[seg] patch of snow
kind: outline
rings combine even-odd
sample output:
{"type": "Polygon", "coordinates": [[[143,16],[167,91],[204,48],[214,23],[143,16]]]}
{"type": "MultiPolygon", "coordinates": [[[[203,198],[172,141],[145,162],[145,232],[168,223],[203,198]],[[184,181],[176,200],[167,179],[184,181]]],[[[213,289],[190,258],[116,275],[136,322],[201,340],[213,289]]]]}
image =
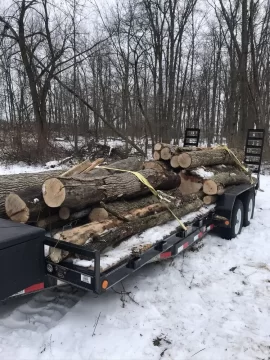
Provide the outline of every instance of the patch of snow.
{"type": "Polygon", "coordinates": [[[28,165],[23,162],[19,162],[18,164],[10,165],[8,165],[0,163],[0,175],[18,174],[23,173],[36,173],[48,171],[52,170],[52,168],[55,170],[60,170],[66,167],[63,165],[58,165],[58,161],[54,160],[46,163],[45,166],[39,165],[28,165]]]}
{"type": "Polygon", "coordinates": [[[210,171],[207,171],[203,168],[198,168],[193,170],[192,169],[191,173],[198,176],[203,179],[208,179],[212,177],[213,175],[214,177],[214,173],[210,171]]]}
{"type": "Polygon", "coordinates": [[[99,296],[95,294],[64,287],[21,298],[13,298],[0,306],[0,347],[1,359],[36,360],[68,359],[73,360],[150,360],[190,360],[231,359],[244,360],[266,359],[269,357],[270,335],[269,325],[270,319],[269,294],[270,290],[270,273],[268,269],[270,248],[269,235],[270,201],[270,176],[261,176],[261,186],[265,192],[257,192],[255,216],[248,228],[243,228],[241,235],[231,241],[226,241],[214,234],[207,235],[202,241],[202,246],[197,253],[188,251],[172,259],[143,267],[110,290],[99,296]],[[161,346],[155,346],[157,337],[161,346]]]}
{"type": "Polygon", "coordinates": [[[47,169],[43,166],[31,166],[27,165],[24,163],[19,163],[21,164],[13,165],[8,165],[0,164],[0,175],[16,174],[23,173],[36,173],[46,171],[50,170],[48,169],[47,169]]]}
{"type": "Polygon", "coordinates": [[[39,201],[38,197],[37,199],[36,197],[33,201],[34,204],[37,204],[39,201]]]}

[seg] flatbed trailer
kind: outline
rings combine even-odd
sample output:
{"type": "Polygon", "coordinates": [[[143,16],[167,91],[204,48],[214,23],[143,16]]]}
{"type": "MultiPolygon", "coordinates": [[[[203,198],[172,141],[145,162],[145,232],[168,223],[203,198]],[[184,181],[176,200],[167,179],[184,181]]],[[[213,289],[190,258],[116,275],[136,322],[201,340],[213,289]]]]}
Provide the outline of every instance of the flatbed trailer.
{"type": "Polygon", "coordinates": [[[67,283],[80,288],[100,294],[106,291],[148,263],[173,257],[188,249],[214,229],[218,229],[222,237],[229,240],[240,234],[243,226],[248,226],[253,216],[254,212],[256,191],[259,185],[259,177],[264,134],[264,130],[250,130],[248,136],[254,141],[260,141],[261,145],[251,145],[253,149],[259,149],[255,156],[254,151],[249,155],[248,139],[245,151],[246,162],[254,166],[253,171],[258,175],[257,180],[252,184],[244,184],[228,187],[215,205],[205,206],[203,210],[189,215],[185,222],[187,230],[176,227],[174,231],[164,238],[148,244],[135,253],[133,252],[109,266],[102,266],[100,252],[91,250],[88,246],[79,246],[47,237],[44,230],[27,225],[14,223],[9,220],[0,219],[0,300],[4,300],[9,297],[32,293],[47,288],[67,283]],[[86,267],[64,260],[57,264],[53,263],[45,254],[45,246],[56,247],[74,254],[78,254],[91,261],[91,266],[86,267]],[[257,136],[250,136],[253,132],[257,136]]]}

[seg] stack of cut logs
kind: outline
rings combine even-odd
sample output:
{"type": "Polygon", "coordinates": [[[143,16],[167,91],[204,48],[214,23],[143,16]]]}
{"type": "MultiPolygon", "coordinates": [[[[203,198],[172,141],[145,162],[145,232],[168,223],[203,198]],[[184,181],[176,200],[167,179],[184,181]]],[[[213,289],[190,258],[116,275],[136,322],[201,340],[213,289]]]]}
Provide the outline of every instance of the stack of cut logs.
{"type": "MultiPolygon", "coordinates": [[[[8,175],[0,177],[0,216],[6,216],[14,221],[39,226],[49,231],[57,239],[73,243],[79,245],[90,244],[91,248],[103,251],[108,248],[115,246],[125,239],[154,226],[163,224],[173,219],[173,215],[168,210],[168,205],[173,212],[179,218],[200,208],[205,204],[211,204],[216,202],[218,196],[229,186],[242,183],[249,183],[251,178],[236,162],[233,156],[225,148],[184,148],[160,143],[155,145],[154,160],[143,162],[135,158],[128,158],[105,166],[102,159],[98,159],[92,162],[87,160],[63,173],[57,170],[40,173],[30,174],[8,175]],[[143,184],[133,172],[139,172],[157,190],[161,190],[161,200],[154,196],[148,187],[143,184]]],[[[69,254],[53,248],[50,255],[53,261],[58,262],[69,254]]],[[[243,159],[243,152],[233,149],[234,153],[241,162],[243,159]]]]}

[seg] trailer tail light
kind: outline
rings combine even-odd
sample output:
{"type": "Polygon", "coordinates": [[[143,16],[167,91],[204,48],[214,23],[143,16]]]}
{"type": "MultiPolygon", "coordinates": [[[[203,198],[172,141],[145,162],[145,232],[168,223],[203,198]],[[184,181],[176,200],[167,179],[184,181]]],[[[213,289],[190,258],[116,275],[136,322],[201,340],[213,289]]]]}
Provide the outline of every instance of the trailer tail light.
{"type": "Polygon", "coordinates": [[[11,297],[27,294],[41,290],[45,288],[44,285],[44,283],[37,283],[39,284],[35,284],[15,294],[11,295],[11,297]]]}
{"type": "Polygon", "coordinates": [[[101,286],[103,290],[104,288],[104,290],[108,288],[109,282],[107,280],[103,280],[101,286]]]}
{"type": "Polygon", "coordinates": [[[171,251],[167,252],[165,252],[160,254],[160,259],[165,259],[171,257],[172,255],[171,251]]]}
{"type": "Polygon", "coordinates": [[[226,227],[227,225],[228,227],[230,223],[227,219],[225,222],[226,227]]]}
{"type": "Polygon", "coordinates": [[[33,292],[44,289],[44,283],[40,283],[33,285],[25,289],[24,292],[25,294],[33,292]]]}

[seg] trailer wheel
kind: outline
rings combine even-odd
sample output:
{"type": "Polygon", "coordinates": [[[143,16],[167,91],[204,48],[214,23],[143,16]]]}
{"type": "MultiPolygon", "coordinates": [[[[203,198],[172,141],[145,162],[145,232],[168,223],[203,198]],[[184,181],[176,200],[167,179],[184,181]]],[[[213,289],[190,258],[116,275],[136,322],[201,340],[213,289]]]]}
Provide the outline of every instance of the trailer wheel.
{"type": "Polygon", "coordinates": [[[236,199],[233,209],[232,214],[231,227],[229,228],[222,228],[222,237],[228,240],[235,238],[238,234],[240,234],[242,229],[244,217],[244,209],[242,201],[238,199],[236,199]]]}
{"type": "Polygon", "coordinates": [[[244,211],[243,226],[245,226],[245,227],[250,225],[250,221],[253,217],[254,216],[255,198],[254,193],[250,191],[243,200],[244,211]]]}

